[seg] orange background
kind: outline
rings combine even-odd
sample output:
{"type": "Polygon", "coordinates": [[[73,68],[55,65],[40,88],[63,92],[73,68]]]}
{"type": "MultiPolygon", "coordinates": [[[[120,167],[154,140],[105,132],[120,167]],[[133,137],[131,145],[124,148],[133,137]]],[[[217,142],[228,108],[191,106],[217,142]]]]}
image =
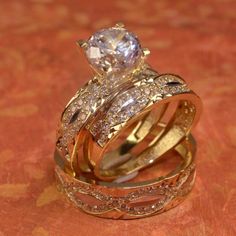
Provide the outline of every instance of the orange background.
{"type": "Polygon", "coordinates": [[[122,0],[113,1],[47,0],[31,0],[10,1],[0,0],[0,7],[0,168],[0,236],[32,235],[41,236],[110,235],[188,236],[217,235],[236,236],[236,146],[235,142],[236,138],[236,80],[235,76],[236,56],[236,0],[163,1],[137,0],[132,1],[122,0]],[[140,220],[124,221],[105,220],[82,213],[69,204],[55,189],[53,169],[54,165],[53,156],[56,127],[63,107],[76,90],[89,79],[89,69],[83,62],[82,55],[78,54],[75,43],[76,39],[85,38],[101,27],[111,26],[115,21],[123,21],[129,29],[138,35],[143,45],[152,51],[148,61],[161,73],[170,72],[180,74],[201,97],[204,103],[204,111],[199,124],[194,132],[199,144],[197,159],[197,167],[198,173],[195,188],[186,201],[178,207],[160,215],[140,220]]]}

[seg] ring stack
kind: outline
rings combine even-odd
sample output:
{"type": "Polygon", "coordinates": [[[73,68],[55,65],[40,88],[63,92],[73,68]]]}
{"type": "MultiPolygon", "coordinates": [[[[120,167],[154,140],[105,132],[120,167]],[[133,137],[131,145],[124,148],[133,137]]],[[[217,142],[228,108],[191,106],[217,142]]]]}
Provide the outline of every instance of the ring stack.
{"type": "Polygon", "coordinates": [[[184,200],[193,187],[195,176],[195,160],[196,145],[193,137],[190,132],[199,120],[202,107],[201,99],[192,91],[181,77],[173,74],[160,74],[146,63],[146,58],[150,52],[147,48],[142,48],[138,38],[132,33],[126,30],[123,24],[119,23],[113,27],[100,30],[90,37],[87,41],[79,40],[78,44],[84,52],[90,65],[93,69],[94,75],[83,88],[79,89],[66,106],[62,113],[57,135],[55,158],[56,166],[55,170],[58,188],[62,192],[78,207],[84,212],[101,217],[117,219],[131,219],[145,217],[163,212],[175,206],[184,200]],[[149,169],[158,168],[160,161],[165,161],[165,153],[174,152],[180,157],[180,163],[167,173],[160,176],[151,177],[146,173],[149,169]],[[140,181],[139,175],[143,175],[140,181]]]}

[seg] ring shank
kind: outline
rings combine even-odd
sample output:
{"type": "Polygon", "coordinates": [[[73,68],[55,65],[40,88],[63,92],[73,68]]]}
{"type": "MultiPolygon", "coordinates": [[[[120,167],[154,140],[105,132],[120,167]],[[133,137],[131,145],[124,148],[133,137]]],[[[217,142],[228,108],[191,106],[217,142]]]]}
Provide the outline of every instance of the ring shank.
{"type": "MultiPolygon", "coordinates": [[[[117,178],[121,176],[133,173],[152,164],[165,153],[180,142],[190,131],[196,117],[196,112],[197,100],[195,95],[189,96],[188,95],[183,97],[190,100],[180,100],[174,115],[167,125],[161,132],[159,136],[155,133],[154,138],[149,144],[149,146],[142,152],[137,155],[131,155],[130,149],[139,143],[139,139],[133,140],[132,144],[125,142],[116,152],[106,153],[108,147],[114,145],[109,142],[105,147],[101,148],[94,140],[92,135],[88,135],[85,143],[87,144],[86,148],[87,156],[89,163],[94,163],[93,168],[95,173],[100,179],[109,180],[117,178]],[[117,162],[126,162],[114,168],[103,168],[104,164],[104,158],[109,155],[115,164],[117,158],[117,162]],[[129,148],[124,149],[125,146],[129,148]]],[[[150,121],[144,116],[142,123],[145,123],[146,127],[144,127],[144,133],[140,140],[142,140],[149,134],[153,133],[158,123],[159,119],[150,121]],[[148,125],[149,129],[145,129],[148,125]]],[[[136,119],[140,118],[142,120],[143,116],[139,115],[134,118],[136,119]]],[[[139,133],[142,134],[142,124],[139,128],[139,133]]],[[[166,99],[164,105],[168,102],[173,102],[166,99]]],[[[155,104],[158,110],[159,104],[155,104]]],[[[174,96],[176,101],[178,96],[174,96]]],[[[118,138],[120,134],[115,137],[118,138]]]]}
{"type": "Polygon", "coordinates": [[[101,217],[120,219],[126,219],[139,218],[160,213],[169,209],[175,206],[184,200],[186,196],[191,190],[194,182],[195,172],[194,158],[196,149],[194,139],[190,136],[177,145],[175,149],[183,159],[183,162],[172,171],[165,176],[141,182],[116,183],[112,182],[103,182],[84,178],[83,176],[78,176],[75,178],[63,170],[64,167],[60,161],[60,156],[55,155],[55,160],[58,165],[56,168],[56,176],[59,188],[66,193],[69,198],[77,207],[90,214],[94,214],[101,217]]]}
{"type": "Polygon", "coordinates": [[[188,89],[187,85],[180,77],[168,74],[164,75],[159,75],[153,70],[150,75],[148,70],[142,72],[140,76],[141,80],[136,79],[135,82],[130,81],[123,88],[112,93],[105,99],[96,99],[91,101],[90,106],[81,107],[81,99],[84,98],[86,103],[90,102],[89,96],[95,96],[88,91],[95,88],[93,81],[87,85],[87,87],[76,95],[68,105],[62,117],[62,127],[59,133],[57,149],[66,164],[68,173],[73,173],[73,175],[80,175],[80,173],[90,173],[94,172],[97,177],[102,180],[113,180],[120,176],[133,173],[151,164],[163,154],[178,144],[188,133],[198,120],[201,108],[201,102],[198,96],[188,89]],[[151,135],[165,112],[165,106],[177,102],[178,106],[172,118],[165,129],[160,129],[159,135],[154,138],[143,152],[135,153],[138,147],[142,146],[143,141],[151,135]],[[136,123],[139,123],[123,144],[121,144],[117,151],[109,153],[110,147],[113,147],[114,142],[122,133],[128,127],[136,123]],[[106,156],[110,156],[115,153],[118,154],[114,161],[120,163],[117,168],[104,167],[102,163],[106,156]],[[88,108],[94,109],[93,113],[88,113],[88,117],[82,121],[83,116],[88,108]],[[150,119],[149,115],[154,111],[159,111],[159,116],[150,119]],[[74,138],[69,142],[68,136],[74,138]],[[114,116],[118,123],[114,122],[114,116]],[[76,110],[78,105],[80,110],[76,110]],[[80,129],[76,134],[76,129],[80,129]],[[63,145],[63,141],[68,139],[63,145]],[[152,153],[151,154],[151,150],[156,150],[152,153]],[[125,163],[121,164],[122,159],[125,163]],[[81,120],[79,123],[77,119],[81,120]]]}

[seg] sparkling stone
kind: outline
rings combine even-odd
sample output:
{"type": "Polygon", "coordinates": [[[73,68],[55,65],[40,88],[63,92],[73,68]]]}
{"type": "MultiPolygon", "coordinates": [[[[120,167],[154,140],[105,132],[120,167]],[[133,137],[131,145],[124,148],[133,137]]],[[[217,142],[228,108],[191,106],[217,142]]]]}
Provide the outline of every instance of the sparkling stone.
{"type": "Polygon", "coordinates": [[[86,50],[86,54],[92,66],[96,69],[100,71],[111,72],[121,72],[125,70],[133,68],[137,65],[141,58],[142,52],[140,44],[138,40],[134,34],[122,28],[107,28],[109,29],[104,29],[97,32],[88,40],[88,46],[86,50]]]}
{"type": "Polygon", "coordinates": [[[88,105],[87,105],[83,108],[87,111],[91,110],[90,109],[90,106],[88,105]]]}
{"type": "Polygon", "coordinates": [[[71,108],[71,112],[75,112],[77,108],[76,106],[72,106],[71,108]]]}
{"type": "Polygon", "coordinates": [[[130,97],[129,99],[125,101],[122,105],[122,109],[127,110],[135,103],[135,101],[133,97],[130,97]]]}
{"type": "Polygon", "coordinates": [[[85,120],[86,118],[86,114],[84,113],[82,113],[80,117],[82,119],[80,120],[85,120]]]}
{"type": "Polygon", "coordinates": [[[69,124],[70,124],[76,121],[79,115],[80,111],[80,109],[78,109],[72,116],[69,122],[69,124]]]}
{"type": "Polygon", "coordinates": [[[150,93],[150,89],[149,88],[145,88],[144,91],[146,95],[149,95],[150,93]]]}
{"type": "Polygon", "coordinates": [[[80,106],[83,105],[83,101],[84,100],[80,99],[79,98],[78,103],[80,106]]]}

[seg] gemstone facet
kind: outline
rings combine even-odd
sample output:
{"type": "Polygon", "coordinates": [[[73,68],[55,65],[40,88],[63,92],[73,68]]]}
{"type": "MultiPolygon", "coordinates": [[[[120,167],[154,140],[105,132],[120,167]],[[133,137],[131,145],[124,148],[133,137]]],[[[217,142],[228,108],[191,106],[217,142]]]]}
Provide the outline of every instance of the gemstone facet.
{"type": "Polygon", "coordinates": [[[136,36],[132,33],[123,28],[117,28],[113,28],[103,29],[97,32],[92,36],[88,39],[88,44],[85,51],[88,59],[90,63],[94,68],[95,70],[110,73],[108,72],[115,73],[134,68],[139,62],[142,55],[142,51],[141,46],[136,36]]]}

